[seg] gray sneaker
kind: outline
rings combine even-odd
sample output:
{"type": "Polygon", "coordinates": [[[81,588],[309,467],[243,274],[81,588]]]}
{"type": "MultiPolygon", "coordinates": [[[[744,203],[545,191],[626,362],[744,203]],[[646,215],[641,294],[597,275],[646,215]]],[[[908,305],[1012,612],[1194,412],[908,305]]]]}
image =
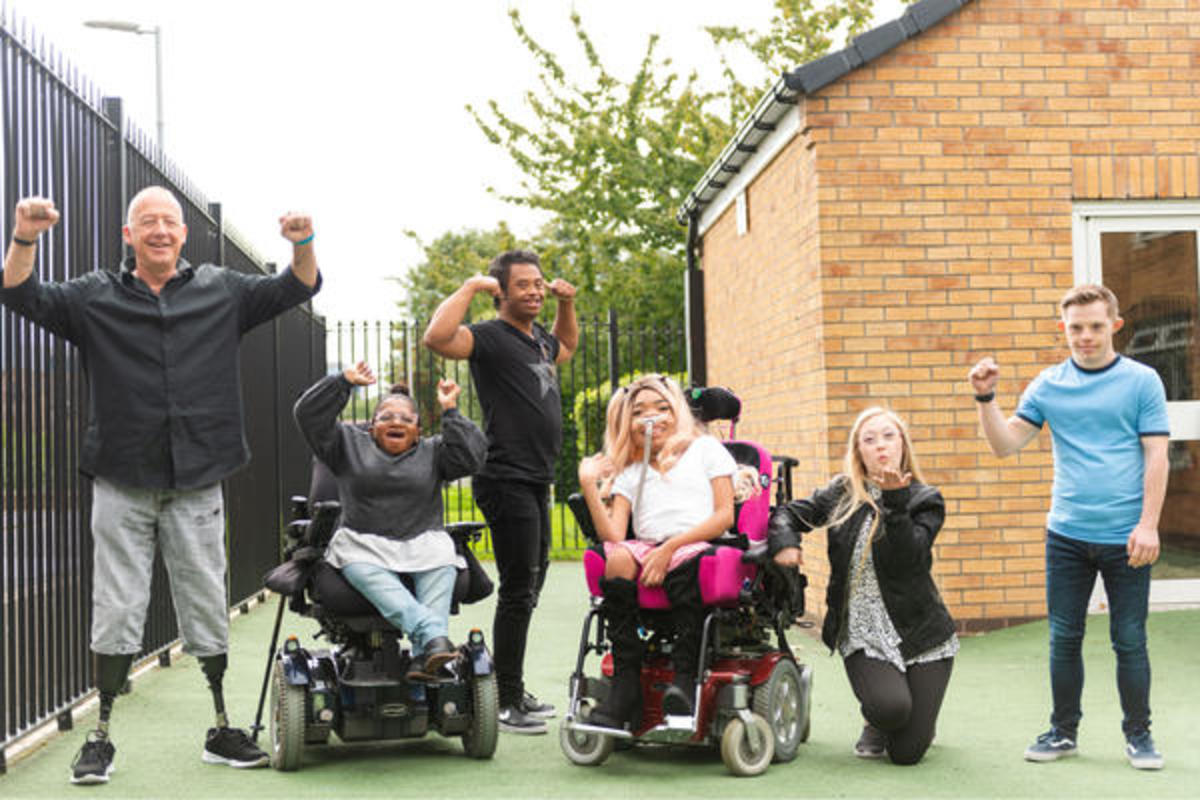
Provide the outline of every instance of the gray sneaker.
{"type": "Polygon", "coordinates": [[[519,707],[522,712],[528,716],[543,719],[550,719],[555,717],[556,713],[556,709],[554,705],[541,701],[530,692],[524,691],[519,707]]]}
{"type": "Polygon", "coordinates": [[[857,757],[867,759],[879,759],[885,757],[887,740],[886,735],[880,730],[869,724],[865,724],[859,738],[854,747],[854,753],[857,757]]]}
{"type": "Polygon", "coordinates": [[[1060,732],[1053,728],[1037,737],[1034,743],[1027,747],[1024,753],[1025,760],[1036,762],[1048,762],[1071,756],[1077,755],[1078,751],[1075,739],[1060,732]]]}
{"type": "Polygon", "coordinates": [[[115,753],[115,748],[106,736],[93,732],[88,734],[86,741],[73,761],[71,783],[76,784],[92,784],[107,783],[113,768],[112,764],[115,753]]]}
{"type": "Polygon", "coordinates": [[[498,723],[500,731],[511,733],[531,735],[546,734],[548,730],[546,721],[532,716],[522,711],[518,705],[509,705],[501,708],[498,713],[498,723]]]}
{"type": "Polygon", "coordinates": [[[1146,770],[1154,770],[1161,769],[1164,765],[1164,760],[1162,756],[1156,749],[1153,741],[1149,732],[1145,731],[1127,738],[1126,755],[1129,762],[1135,769],[1146,770]]]}

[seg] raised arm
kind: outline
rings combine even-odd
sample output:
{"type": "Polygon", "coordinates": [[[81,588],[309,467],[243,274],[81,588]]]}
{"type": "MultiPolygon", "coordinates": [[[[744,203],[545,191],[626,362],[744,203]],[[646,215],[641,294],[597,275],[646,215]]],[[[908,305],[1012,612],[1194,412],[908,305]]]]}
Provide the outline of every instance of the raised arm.
{"type": "Polygon", "coordinates": [[[973,367],[968,376],[976,397],[981,428],[991,450],[997,457],[1004,458],[1017,452],[1034,439],[1039,431],[1038,427],[1015,415],[1006,419],[995,397],[995,387],[998,379],[999,369],[994,359],[988,357],[983,359],[973,367]]]}
{"type": "Polygon", "coordinates": [[[500,286],[496,279],[490,276],[478,275],[467,279],[460,288],[443,300],[433,314],[423,336],[423,344],[435,353],[451,359],[468,359],[474,351],[474,339],[471,330],[462,323],[472,301],[478,292],[485,291],[496,297],[500,296],[500,286]]]}
{"type": "Polygon", "coordinates": [[[559,342],[559,349],[555,363],[563,363],[571,357],[577,348],[579,335],[574,300],[576,293],[576,288],[563,279],[559,278],[552,281],[547,288],[557,301],[557,308],[553,331],[554,336],[559,342]]]}
{"type": "Polygon", "coordinates": [[[339,417],[355,386],[369,385],[375,382],[375,377],[366,362],[360,362],[338,374],[324,377],[308,389],[296,402],[293,411],[298,426],[315,455],[335,472],[339,469],[342,452],[342,444],[339,417]]]}
{"type": "Polygon", "coordinates": [[[25,282],[32,273],[35,261],[37,241],[41,234],[55,225],[59,219],[59,215],[52,200],[41,197],[31,197],[20,200],[16,207],[14,217],[13,238],[9,245],[4,263],[2,288],[13,288],[25,282]]]}
{"type": "Polygon", "coordinates": [[[292,272],[302,283],[311,288],[316,285],[319,272],[313,244],[314,235],[311,217],[290,211],[280,217],[281,235],[293,244],[292,272]]]}
{"type": "Polygon", "coordinates": [[[482,468],[487,456],[487,440],[481,430],[470,420],[460,414],[457,408],[457,399],[462,389],[454,381],[442,378],[437,385],[437,400],[442,409],[442,431],[437,451],[437,468],[440,480],[453,480],[476,473],[482,468]]]}

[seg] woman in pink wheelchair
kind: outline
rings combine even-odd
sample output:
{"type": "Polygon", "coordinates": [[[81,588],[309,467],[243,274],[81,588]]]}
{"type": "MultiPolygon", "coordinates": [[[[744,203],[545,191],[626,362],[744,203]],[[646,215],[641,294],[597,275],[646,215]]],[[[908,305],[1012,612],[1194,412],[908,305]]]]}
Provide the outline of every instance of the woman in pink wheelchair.
{"type": "Polygon", "coordinates": [[[603,546],[607,565],[601,582],[613,655],[613,685],[607,699],[591,713],[589,721],[594,726],[624,729],[636,718],[642,699],[641,672],[643,644],[638,632],[638,584],[663,587],[669,597],[675,637],[671,657],[675,678],[662,699],[665,714],[692,714],[704,614],[696,569],[697,557],[734,522],[733,476],[738,465],[718,440],[701,432],[677,383],[663,376],[646,376],[619,390],[609,405],[605,453],[582,460],[579,468],[580,488],[603,546]],[[601,483],[611,490],[611,506],[605,504],[601,483]],[[625,538],[630,521],[636,538],[625,538]]]}
{"type": "Polygon", "coordinates": [[[842,655],[844,666],[866,722],[854,754],[866,758],[888,757],[895,764],[916,764],[929,748],[958,647],[954,624],[931,575],[932,547],[945,518],[944,501],[937,489],[924,484],[905,424],[895,413],[878,407],[862,411],[851,430],[842,474],[806,499],[793,501],[774,510],[769,525],[769,546],[777,564],[800,565],[800,534],[826,526],[830,574],[822,641],[842,655]]]}

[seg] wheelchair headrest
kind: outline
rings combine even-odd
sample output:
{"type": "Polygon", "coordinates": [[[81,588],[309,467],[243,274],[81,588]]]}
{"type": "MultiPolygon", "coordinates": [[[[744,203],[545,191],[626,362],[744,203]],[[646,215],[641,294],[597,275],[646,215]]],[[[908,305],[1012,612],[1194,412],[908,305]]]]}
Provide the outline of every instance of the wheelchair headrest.
{"type": "Polygon", "coordinates": [[[716,420],[736,420],[740,417],[741,405],[740,400],[731,390],[721,387],[693,387],[687,391],[688,403],[695,417],[702,422],[708,422],[716,420]]]}

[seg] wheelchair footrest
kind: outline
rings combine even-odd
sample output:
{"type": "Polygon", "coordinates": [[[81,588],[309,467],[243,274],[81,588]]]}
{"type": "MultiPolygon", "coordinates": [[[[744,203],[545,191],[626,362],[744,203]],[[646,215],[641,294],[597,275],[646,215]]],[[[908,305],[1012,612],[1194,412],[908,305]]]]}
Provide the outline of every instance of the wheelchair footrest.
{"type": "Polygon", "coordinates": [[[633,734],[626,730],[593,725],[584,722],[574,721],[568,718],[564,720],[563,724],[567,730],[599,734],[622,739],[633,739],[633,734]]]}

